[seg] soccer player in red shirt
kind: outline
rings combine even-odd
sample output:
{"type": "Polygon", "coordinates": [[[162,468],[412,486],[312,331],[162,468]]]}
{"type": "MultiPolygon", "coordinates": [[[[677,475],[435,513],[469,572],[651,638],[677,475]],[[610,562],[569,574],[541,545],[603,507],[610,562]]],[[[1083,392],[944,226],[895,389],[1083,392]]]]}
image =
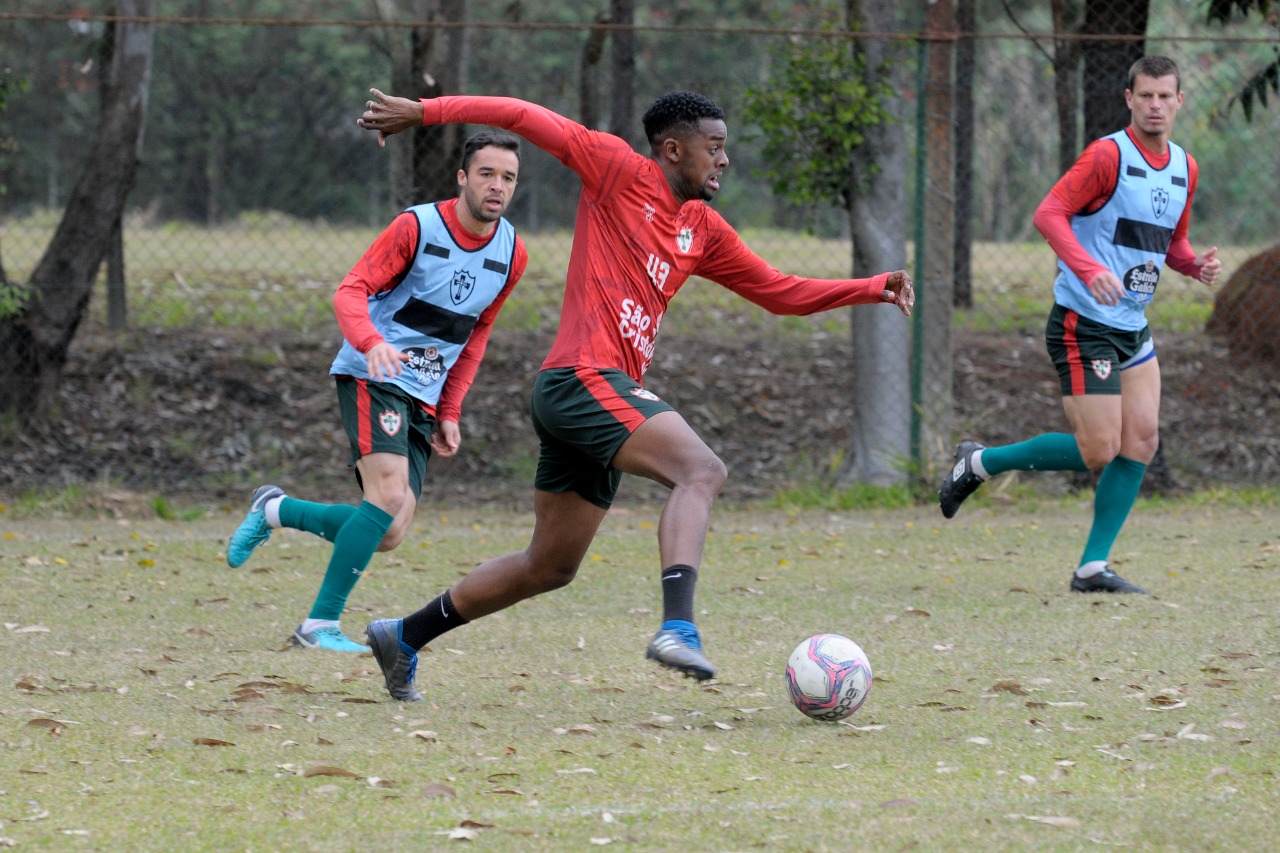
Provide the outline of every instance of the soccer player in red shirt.
{"type": "Polygon", "coordinates": [[[387,96],[375,89],[358,124],[384,137],[422,124],[467,123],[490,125],[514,132],[556,157],[581,177],[582,185],[558,333],[535,382],[530,411],[542,446],[535,480],[533,537],[527,549],[486,561],[422,609],[402,619],[372,621],[366,631],[392,697],[406,702],[423,698],[413,685],[417,651],[446,631],[572,581],[616,493],[622,472],[647,478],[671,489],[658,528],[664,621],[646,648],[646,657],[702,681],[713,677],[716,669],[704,655],[694,618],[693,597],[713,503],[727,475],[726,466],[678,413],[642,385],[669,302],[692,275],[709,278],[773,313],[802,315],[849,305],[889,303],[908,315],[915,300],[910,276],[903,270],[864,279],[813,279],[781,273],[752,252],[723,218],[710,207],[728,163],[725,115],[717,105],[695,92],[671,92],[657,99],[642,118],[651,155],[640,155],[619,137],[593,130],[538,105],[512,98],[460,96],[415,100],[387,96]]]}
{"type": "Polygon", "coordinates": [[[1109,553],[1137,497],[1146,468],[1157,450],[1161,384],[1159,364],[1145,312],[1155,293],[1164,265],[1211,287],[1222,270],[1214,247],[1198,256],[1188,239],[1190,212],[1199,174],[1194,157],[1169,139],[1174,120],[1184,100],[1178,66],[1168,57],[1147,55],[1131,66],[1125,97],[1132,116],[1128,127],[1093,142],[1039,204],[1033,220],[1059,258],[1053,305],[1046,326],[1046,348],[1060,376],[1063,408],[1073,433],[1048,432],[1011,445],[987,448],[975,441],[962,441],[939,490],[940,509],[948,519],[989,476],[1012,470],[1099,471],[1091,531],[1068,588],[1074,592],[1145,594],[1147,590],[1120,577],[1108,565],[1109,553]]]}

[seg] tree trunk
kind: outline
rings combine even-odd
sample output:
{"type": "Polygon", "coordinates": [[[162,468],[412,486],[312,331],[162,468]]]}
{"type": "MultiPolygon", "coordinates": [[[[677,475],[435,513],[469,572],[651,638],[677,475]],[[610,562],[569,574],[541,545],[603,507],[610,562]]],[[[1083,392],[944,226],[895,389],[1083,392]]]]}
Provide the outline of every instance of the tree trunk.
{"type": "Polygon", "coordinates": [[[1065,0],[1052,0],[1053,29],[1055,34],[1053,60],[1055,99],[1059,136],[1058,152],[1059,174],[1065,174],[1078,156],[1080,145],[1078,137],[1078,69],[1080,57],[1080,41],[1062,37],[1075,31],[1078,25],[1076,21],[1068,21],[1069,11],[1065,0]]]}
{"type": "MultiPolygon", "coordinates": [[[[109,24],[106,37],[112,39],[110,71],[102,93],[100,118],[84,170],[73,190],[55,234],[31,276],[32,299],[19,314],[0,325],[0,362],[8,372],[0,409],[26,419],[45,410],[59,380],[69,347],[89,303],[94,279],[107,253],[138,168],[150,82],[155,23],[123,20],[109,24]]],[[[153,0],[117,0],[117,14],[123,18],[152,18],[155,13],[153,0]]]]}
{"type": "MultiPolygon", "coordinates": [[[[910,433],[909,324],[899,312],[882,306],[858,306],[851,309],[853,411],[849,459],[840,477],[842,484],[863,483],[882,486],[906,483],[910,433]]],[[[849,207],[854,276],[863,277],[906,267],[906,193],[907,151],[903,102],[899,94],[909,88],[903,42],[886,39],[857,39],[853,48],[863,53],[869,76],[887,80],[892,94],[884,106],[894,119],[870,129],[854,157],[854,178],[849,207]]],[[[850,26],[866,32],[893,32],[895,5],[891,0],[869,0],[849,3],[850,26]]]]}
{"type": "Polygon", "coordinates": [[[973,199],[973,170],[975,143],[975,112],[973,88],[976,65],[976,44],[973,35],[977,26],[975,0],[956,0],[957,29],[963,34],[957,41],[955,49],[955,173],[954,177],[955,209],[953,259],[953,296],[955,306],[968,308],[973,305],[972,284],[973,199]]]}
{"type": "MultiPolygon", "coordinates": [[[[406,29],[400,26],[388,26],[388,42],[392,59],[392,94],[410,98],[431,98],[462,91],[465,84],[465,66],[469,45],[466,27],[441,25],[462,25],[467,19],[467,0],[412,0],[410,13],[415,25],[406,29]]],[[[403,209],[417,203],[455,197],[458,191],[456,176],[465,140],[465,127],[458,123],[420,128],[391,138],[387,143],[390,153],[390,195],[395,209],[403,209]]],[[[380,20],[393,25],[401,21],[401,4],[396,0],[375,0],[380,20]]]]}
{"type": "Polygon", "coordinates": [[[579,67],[579,108],[581,124],[596,130],[599,126],[600,106],[600,63],[603,57],[605,44],[609,35],[609,30],[603,25],[609,22],[608,12],[598,12],[584,44],[579,67]]]}
{"type": "MultiPolygon", "coordinates": [[[[1123,96],[1127,83],[1129,69],[1144,53],[1144,41],[1140,38],[1090,39],[1084,43],[1084,72],[1085,139],[1091,141],[1124,128],[1130,122],[1130,114],[1123,96]]],[[[1086,0],[1084,33],[1090,35],[1143,36],[1146,31],[1149,14],[1149,0],[1086,0]]]]}
{"type": "MultiPolygon", "coordinates": [[[[609,131],[617,136],[635,142],[639,137],[634,104],[636,61],[635,34],[635,0],[610,0],[610,18],[615,27],[612,34],[611,63],[611,109],[609,131]]],[[[642,145],[643,150],[647,150],[647,145],[642,145]]]]}
{"type": "Polygon", "coordinates": [[[928,41],[926,106],[925,221],[924,259],[922,278],[917,284],[917,307],[922,313],[918,329],[922,329],[924,339],[922,372],[924,379],[921,398],[920,460],[926,467],[918,473],[932,482],[934,472],[927,467],[927,461],[947,458],[952,439],[954,363],[952,345],[952,323],[954,298],[952,292],[954,207],[953,56],[954,11],[950,0],[938,0],[930,5],[925,30],[928,41]]]}

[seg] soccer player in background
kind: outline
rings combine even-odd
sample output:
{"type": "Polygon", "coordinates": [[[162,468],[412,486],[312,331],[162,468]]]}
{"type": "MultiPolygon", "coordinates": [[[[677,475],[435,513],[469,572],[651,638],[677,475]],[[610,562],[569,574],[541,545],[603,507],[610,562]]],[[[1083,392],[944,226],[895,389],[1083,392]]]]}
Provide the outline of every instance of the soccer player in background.
{"type": "Polygon", "coordinates": [[[340,629],[340,618],[348,597],[376,551],[391,551],[404,540],[420,497],[430,455],[454,456],[459,448],[461,405],[483,357],[495,318],[527,266],[527,251],[511,223],[503,217],[518,183],[520,139],[491,129],[468,138],[457,178],[461,194],[453,199],[414,206],[395,217],[338,286],[333,303],[344,342],[329,371],[335,378],[339,406],[363,498],[359,506],[314,503],[289,497],[276,485],[262,485],[254,492],[247,516],[230,539],[226,560],[232,568],[242,566],[275,528],[286,527],[314,533],[333,543],[333,552],[311,612],[292,635],[296,646],[342,652],[366,652],[370,648],[347,638],[340,629]]]}
{"type": "Polygon", "coordinates": [[[1069,586],[1075,592],[1147,593],[1145,589],[1120,577],[1108,565],[1109,554],[1138,494],[1146,467],[1157,451],[1161,384],[1159,364],[1145,314],[1165,265],[1211,287],[1222,270],[1216,246],[1198,256],[1188,240],[1190,212],[1198,177],[1196,160],[1168,137],[1184,99],[1178,66],[1166,56],[1146,56],[1131,66],[1125,98],[1132,115],[1129,126],[1090,144],[1039,205],[1032,220],[1059,258],[1053,305],[1046,326],[1046,347],[1060,378],[1063,407],[1073,434],[1049,432],[1012,445],[985,447],[976,441],[962,441],[938,492],[944,517],[953,517],[963,501],[989,477],[1009,470],[1099,471],[1091,532],[1069,586]]]}
{"type": "Polygon", "coordinates": [[[367,635],[392,697],[406,702],[423,699],[413,684],[418,651],[441,633],[572,581],[616,494],[623,473],[644,477],[670,488],[658,528],[664,621],[646,647],[647,658],[700,680],[712,678],[716,670],[703,653],[692,605],[713,503],[727,475],[726,466],[674,409],[642,385],[669,302],[692,275],[707,278],[777,314],[806,314],[854,304],[891,303],[908,315],[914,301],[911,278],[902,270],[865,279],[820,280],[782,274],[749,250],[729,224],[707,204],[717,193],[726,166],[727,125],[721,108],[693,92],[671,92],[655,100],[642,119],[651,155],[638,154],[621,138],[587,128],[536,104],[512,98],[455,96],[418,100],[390,97],[375,89],[358,124],[385,136],[417,126],[459,122],[493,125],[521,135],[574,170],[582,181],[559,329],[534,384],[530,410],[541,448],[534,485],[534,530],[528,548],[483,563],[420,610],[401,619],[379,619],[368,624],[367,635]]]}

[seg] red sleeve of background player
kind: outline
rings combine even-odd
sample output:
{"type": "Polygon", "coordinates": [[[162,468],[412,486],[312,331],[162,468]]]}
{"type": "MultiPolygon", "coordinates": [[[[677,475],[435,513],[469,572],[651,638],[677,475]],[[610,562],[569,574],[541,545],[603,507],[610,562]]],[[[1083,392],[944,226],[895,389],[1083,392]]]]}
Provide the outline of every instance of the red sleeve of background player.
{"type": "Polygon", "coordinates": [[[1032,222],[1060,259],[1086,284],[1107,269],[1085,250],[1071,229],[1070,218],[1076,214],[1096,211],[1112,196],[1118,181],[1119,147],[1111,140],[1097,140],[1089,145],[1074,164],[1057,182],[1036,209],[1032,222]]]}
{"type": "Polygon", "coordinates": [[[458,422],[460,418],[462,401],[472,384],[480,363],[483,358],[494,322],[508,296],[526,269],[528,256],[523,240],[517,237],[509,280],[490,305],[482,312],[456,362],[449,371],[436,408],[437,419],[458,422]]]}
{"type": "Polygon", "coordinates": [[[698,275],[713,280],[771,313],[787,315],[806,315],[847,305],[880,303],[888,273],[865,279],[815,279],[783,274],[749,249],[733,229],[713,212],[708,210],[708,230],[713,246],[694,272],[698,275]]]}
{"type": "Polygon", "coordinates": [[[379,235],[339,285],[333,299],[334,308],[338,323],[344,338],[362,354],[384,340],[371,321],[368,308],[368,298],[377,293],[392,289],[400,283],[410,268],[416,253],[419,234],[418,219],[413,213],[403,212],[379,235]]]}
{"type": "Polygon", "coordinates": [[[1176,226],[1172,241],[1166,255],[1166,265],[1177,272],[1190,277],[1198,279],[1201,269],[1194,264],[1196,253],[1189,241],[1189,222],[1192,203],[1198,182],[1198,166],[1192,156],[1188,152],[1188,193],[1186,206],[1176,226]]]}

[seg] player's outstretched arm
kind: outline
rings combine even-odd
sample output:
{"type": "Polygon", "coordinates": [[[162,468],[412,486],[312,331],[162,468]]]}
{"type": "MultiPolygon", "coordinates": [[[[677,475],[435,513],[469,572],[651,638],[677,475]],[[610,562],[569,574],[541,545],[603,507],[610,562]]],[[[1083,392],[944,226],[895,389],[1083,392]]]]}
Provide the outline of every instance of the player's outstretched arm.
{"type": "Polygon", "coordinates": [[[423,106],[420,100],[403,98],[385,94],[373,87],[370,91],[371,97],[365,104],[365,111],[357,121],[358,127],[378,131],[378,145],[384,147],[387,136],[423,124],[423,106]]]}
{"type": "Polygon", "coordinates": [[[909,275],[904,269],[889,274],[882,297],[884,302],[896,304],[905,316],[910,316],[915,299],[913,284],[909,275]]]}

